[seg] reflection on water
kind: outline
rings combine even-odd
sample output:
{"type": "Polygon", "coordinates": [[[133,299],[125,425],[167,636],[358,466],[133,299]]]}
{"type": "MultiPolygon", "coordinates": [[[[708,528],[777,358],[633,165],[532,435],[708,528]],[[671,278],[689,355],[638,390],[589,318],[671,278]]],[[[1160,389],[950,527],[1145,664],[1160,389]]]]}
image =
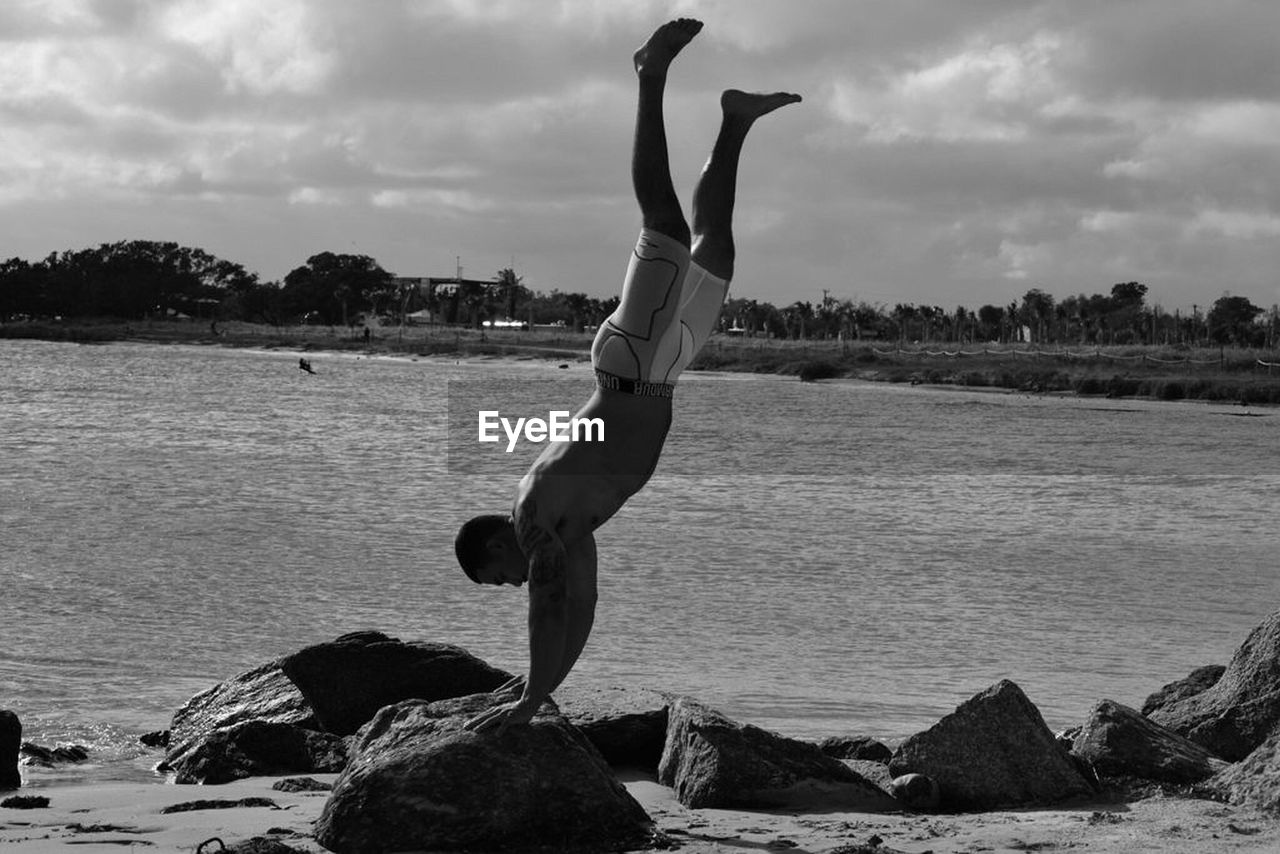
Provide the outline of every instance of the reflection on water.
{"type": "MultiPolygon", "coordinates": [[[[1202,663],[1224,662],[1246,633],[1280,602],[1272,550],[1280,477],[1275,460],[1280,416],[1241,418],[1233,407],[1046,398],[848,383],[804,384],[776,377],[693,375],[681,380],[671,441],[653,482],[599,533],[602,595],[596,631],[573,680],[650,685],[697,695],[742,719],[801,737],[856,731],[894,739],[927,726],[962,700],[1004,676],[1019,682],[1056,728],[1077,723],[1104,696],[1129,704],[1202,663]]],[[[471,475],[448,466],[449,382],[480,383],[523,415],[584,400],[592,384],[585,365],[563,371],[548,363],[418,361],[309,354],[316,376],[297,370],[298,354],[121,344],[102,347],[0,341],[0,620],[9,629],[0,650],[0,697],[28,723],[28,738],[97,740],[128,760],[134,733],[165,727],[173,710],[195,691],[271,657],[355,629],[375,627],[404,638],[454,642],[511,671],[524,668],[524,593],[471,586],[452,564],[452,532],[470,514],[507,509],[517,479],[538,447],[496,452],[471,475]]]]}

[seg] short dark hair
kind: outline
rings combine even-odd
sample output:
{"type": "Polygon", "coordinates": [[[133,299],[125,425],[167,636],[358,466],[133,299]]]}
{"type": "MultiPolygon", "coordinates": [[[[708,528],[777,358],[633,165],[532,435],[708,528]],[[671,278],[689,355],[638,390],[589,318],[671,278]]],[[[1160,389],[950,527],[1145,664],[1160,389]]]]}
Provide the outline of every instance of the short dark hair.
{"type": "Polygon", "coordinates": [[[461,526],[455,539],[455,551],[458,561],[464,572],[473,582],[480,583],[475,573],[489,561],[488,542],[499,530],[510,524],[509,516],[497,514],[486,514],[471,518],[461,526]]]}

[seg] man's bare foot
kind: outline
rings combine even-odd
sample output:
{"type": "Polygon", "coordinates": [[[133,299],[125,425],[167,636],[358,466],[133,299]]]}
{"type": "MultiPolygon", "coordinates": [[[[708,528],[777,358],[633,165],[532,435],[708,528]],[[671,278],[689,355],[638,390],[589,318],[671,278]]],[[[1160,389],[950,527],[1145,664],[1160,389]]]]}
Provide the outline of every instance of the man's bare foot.
{"type": "Polygon", "coordinates": [[[682,18],[662,24],[635,53],[633,58],[637,74],[661,76],[665,74],[671,62],[681,49],[691,41],[703,27],[702,22],[687,18],[682,18]]]}
{"type": "Polygon", "coordinates": [[[722,93],[721,100],[722,110],[726,116],[740,117],[749,120],[753,120],[788,104],[799,102],[803,99],[797,94],[781,92],[771,93],[749,93],[738,90],[730,89],[722,93]]]}

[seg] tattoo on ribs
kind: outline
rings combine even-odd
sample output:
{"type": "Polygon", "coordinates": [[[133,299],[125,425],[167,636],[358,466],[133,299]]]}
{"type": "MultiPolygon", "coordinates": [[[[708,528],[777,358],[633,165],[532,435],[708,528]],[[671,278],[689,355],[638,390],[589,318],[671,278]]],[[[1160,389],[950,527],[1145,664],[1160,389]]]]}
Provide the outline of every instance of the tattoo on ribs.
{"type": "Polygon", "coordinates": [[[554,533],[539,523],[536,502],[532,499],[527,499],[517,513],[516,526],[517,540],[529,561],[530,569],[528,582],[531,588],[541,587],[551,584],[562,583],[566,575],[564,548],[554,533]]]}

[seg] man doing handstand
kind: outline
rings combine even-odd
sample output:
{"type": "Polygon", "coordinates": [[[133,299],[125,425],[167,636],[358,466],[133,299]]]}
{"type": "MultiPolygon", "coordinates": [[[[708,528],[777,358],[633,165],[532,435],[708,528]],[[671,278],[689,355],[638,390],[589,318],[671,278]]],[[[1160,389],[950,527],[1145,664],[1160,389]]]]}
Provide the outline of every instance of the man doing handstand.
{"type": "Polygon", "coordinates": [[[496,585],[529,583],[529,669],[519,700],[498,705],[468,722],[469,729],[483,730],[527,722],[573,668],[591,632],[597,596],[597,555],[593,533],[651,478],[671,423],[673,383],[713,331],[733,272],[734,250],[731,229],[738,161],[744,140],[755,119],[801,98],[789,93],[751,94],[731,89],[721,95],[722,122],[715,145],[694,191],[692,232],[683,215],[670,175],[663,112],[663,99],[668,67],[676,55],[703,27],[697,20],[681,19],[660,26],[634,56],[639,92],[631,175],[644,226],[631,259],[618,308],[602,325],[591,347],[598,388],[576,417],[604,420],[605,440],[550,443],[520,482],[511,515],[481,515],[463,524],[454,543],[459,563],[473,582],[496,585]]]}

